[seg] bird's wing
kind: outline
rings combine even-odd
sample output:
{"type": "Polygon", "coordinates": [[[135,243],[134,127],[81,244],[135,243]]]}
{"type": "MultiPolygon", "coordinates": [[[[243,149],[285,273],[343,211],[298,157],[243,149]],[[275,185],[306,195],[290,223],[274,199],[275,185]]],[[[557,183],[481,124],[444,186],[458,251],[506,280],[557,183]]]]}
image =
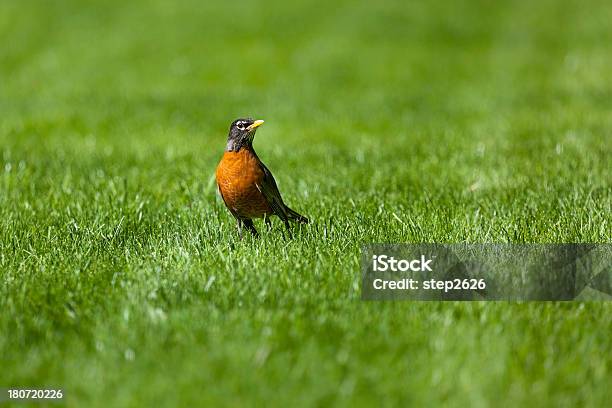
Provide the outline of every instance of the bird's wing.
{"type": "Polygon", "coordinates": [[[271,172],[261,161],[259,164],[264,174],[264,176],[261,182],[256,184],[256,186],[272,209],[274,213],[284,220],[288,218],[286,208],[274,178],[271,172]]]}

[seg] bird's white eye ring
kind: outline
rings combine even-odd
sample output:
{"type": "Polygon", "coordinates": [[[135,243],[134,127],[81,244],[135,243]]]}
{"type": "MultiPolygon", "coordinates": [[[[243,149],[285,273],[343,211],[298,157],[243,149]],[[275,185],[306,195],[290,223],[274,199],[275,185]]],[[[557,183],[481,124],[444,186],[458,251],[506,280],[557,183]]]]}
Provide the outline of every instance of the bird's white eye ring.
{"type": "Polygon", "coordinates": [[[237,129],[243,130],[245,129],[244,122],[241,121],[236,124],[236,126],[239,128],[237,129]]]}

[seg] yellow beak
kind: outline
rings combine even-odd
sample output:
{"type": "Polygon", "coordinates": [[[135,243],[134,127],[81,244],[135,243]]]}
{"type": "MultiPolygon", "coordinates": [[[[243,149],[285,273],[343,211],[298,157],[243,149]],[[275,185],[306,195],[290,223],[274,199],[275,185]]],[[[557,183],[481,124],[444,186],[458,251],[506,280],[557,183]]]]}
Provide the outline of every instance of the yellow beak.
{"type": "Polygon", "coordinates": [[[256,120],[254,123],[247,127],[247,130],[250,131],[255,129],[263,124],[265,122],[262,120],[256,120]]]}

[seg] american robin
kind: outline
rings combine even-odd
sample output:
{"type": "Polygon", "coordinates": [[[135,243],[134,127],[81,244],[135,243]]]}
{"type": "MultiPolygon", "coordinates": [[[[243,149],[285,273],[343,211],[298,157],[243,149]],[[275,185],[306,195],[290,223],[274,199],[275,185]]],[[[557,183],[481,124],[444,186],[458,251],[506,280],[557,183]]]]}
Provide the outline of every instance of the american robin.
{"type": "Polygon", "coordinates": [[[262,217],[269,226],[271,215],[276,215],[283,221],[288,231],[290,230],[289,221],[307,224],[309,220],[290,208],[284,203],[272,173],[262,162],[257,155],[252,144],[257,128],[263,124],[263,120],[253,120],[249,118],[235,120],[230,127],[225,151],[216,171],[216,179],[220,194],[226,206],[237,221],[237,225],[240,237],[242,237],[242,226],[246,227],[254,236],[259,236],[254,225],[252,219],[262,217]]]}

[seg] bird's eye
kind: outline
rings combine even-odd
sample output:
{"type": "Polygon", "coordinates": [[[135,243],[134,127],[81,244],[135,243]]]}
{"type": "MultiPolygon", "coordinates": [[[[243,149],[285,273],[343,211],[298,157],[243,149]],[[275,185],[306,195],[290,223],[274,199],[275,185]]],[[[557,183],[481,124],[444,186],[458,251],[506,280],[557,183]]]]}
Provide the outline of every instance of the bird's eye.
{"type": "Polygon", "coordinates": [[[243,130],[245,129],[244,122],[238,122],[236,125],[238,129],[243,130]]]}

